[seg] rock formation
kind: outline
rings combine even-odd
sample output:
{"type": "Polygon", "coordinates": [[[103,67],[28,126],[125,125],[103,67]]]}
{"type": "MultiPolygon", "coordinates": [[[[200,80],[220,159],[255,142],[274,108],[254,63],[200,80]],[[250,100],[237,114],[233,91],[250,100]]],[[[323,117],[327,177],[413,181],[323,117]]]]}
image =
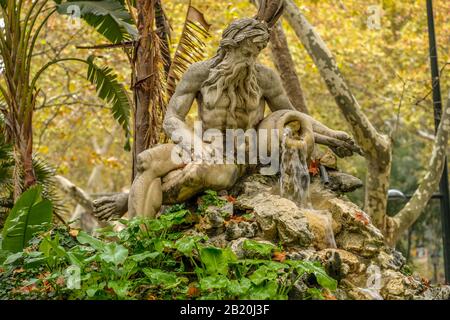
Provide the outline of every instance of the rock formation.
{"type": "MultiPolygon", "coordinates": [[[[313,178],[310,190],[310,208],[301,208],[292,201],[278,195],[279,185],[277,177],[254,174],[242,178],[231,191],[222,193],[224,199],[228,199],[223,206],[210,206],[205,209],[205,214],[195,226],[195,230],[187,231],[208,235],[210,244],[221,247],[230,247],[239,258],[255,258],[243,248],[244,240],[249,239],[264,243],[282,244],[288,259],[298,260],[319,261],[324,266],[327,273],[338,281],[338,288],[334,293],[335,299],[446,299],[450,298],[450,286],[432,286],[425,280],[416,275],[409,274],[405,258],[397,251],[385,245],[383,235],[372,223],[369,217],[356,205],[348,200],[345,195],[340,195],[323,184],[319,178],[313,178]]],[[[300,281],[290,293],[290,299],[304,299],[307,286],[300,281]]]]}

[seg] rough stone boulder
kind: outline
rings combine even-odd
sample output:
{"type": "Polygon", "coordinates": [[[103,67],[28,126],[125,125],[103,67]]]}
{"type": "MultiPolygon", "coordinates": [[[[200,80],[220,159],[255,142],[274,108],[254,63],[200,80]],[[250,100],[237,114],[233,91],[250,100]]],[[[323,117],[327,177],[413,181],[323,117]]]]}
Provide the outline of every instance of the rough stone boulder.
{"type": "Polygon", "coordinates": [[[335,235],[336,239],[336,243],[338,247],[364,257],[372,257],[378,253],[380,248],[384,245],[384,239],[382,234],[371,222],[370,217],[357,206],[349,201],[337,198],[326,201],[325,205],[332,216],[334,222],[339,226],[339,232],[335,235]]]}
{"type": "Polygon", "coordinates": [[[315,248],[319,250],[336,246],[335,239],[334,235],[338,233],[341,229],[341,225],[339,225],[333,220],[329,211],[325,210],[321,210],[301,209],[306,218],[308,222],[309,229],[310,229],[314,236],[312,243],[315,248]]]}
{"type": "Polygon", "coordinates": [[[307,219],[301,210],[291,201],[279,196],[263,192],[258,194],[250,196],[244,194],[237,198],[235,205],[238,209],[245,210],[252,210],[256,220],[261,230],[262,236],[264,239],[275,241],[279,239],[283,244],[290,245],[296,245],[306,247],[310,245],[313,239],[313,235],[309,228],[307,219]]]}
{"type": "Polygon", "coordinates": [[[363,184],[361,180],[355,177],[348,174],[337,171],[331,171],[327,173],[329,178],[329,183],[327,187],[333,191],[343,193],[351,192],[363,186],[363,184]]]}
{"type": "MultiPolygon", "coordinates": [[[[292,201],[279,195],[278,181],[277,177],[263,176],[255,174],[241,179],[229,193],[236,200],[221,207],[212,206],[207,208],[196,226],[196,233],[208,235],[211,244],[221,247],[229,247],[240,258],[254,258],[251,252],[247,252],[243,247],[245,240],[250,239],[260,242],[283,246],[287,259],[296,260],[319,261],[324,267],[328,274],[338,281],[338,288],[334,294],[336,299],[450,299],[450,286],[430,286],[428,282],[418,276],[409,274],[405,266],[406,259],[397,251],[385,245],[383,235],[372,223],[370,217],[356,205],[316,180],[310,187],[310,205],[301,208],[292,201]]],[[[300,281],[289,295],[291,299],[303,299],[307,288],[300,281]]]]}

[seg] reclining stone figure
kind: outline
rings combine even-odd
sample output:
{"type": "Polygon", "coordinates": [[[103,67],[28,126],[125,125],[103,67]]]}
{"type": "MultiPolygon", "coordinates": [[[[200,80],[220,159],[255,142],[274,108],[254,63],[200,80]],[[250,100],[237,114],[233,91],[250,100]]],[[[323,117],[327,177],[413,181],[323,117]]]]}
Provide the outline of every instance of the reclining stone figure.
{"type": "MultiPolygon", "coordinates": [[[[174,160],[175,147],[195,138],[193,130],[184,121],[195,99],[197,101],[199,117],[204,130],[215,129],[223,133],[228,129],[243,129],[278,128],[289,125],[298,131],[297,141],[289,141],[288,147],[296,148],[307,158],[311,155],[315,143],[327,145],[340,157],[349,156],[356,152],[361,153],[348,134],[344,132],[332,130],[309,116],[295,110],[285,92],[277,73],[257,62],[258,55],[268,44],[271,28],[274,24],[280,8],[270,13],[260,14],[255,18],[245,18],[234,21],[225,29],[216,55],[208,60],[192,64],[185,73],[177,86],[174,94],[169,102],[163,125],[166,134],[178,143],[163,144],[147,150],[138,155],[138,173],[129,192],[94,200],[94,214],[102,220],[123,216],[128,210],[128,217],[140,216],[155,217],[162,204],[180,203],[207,189],[222,190],[231,188],[248,170],[250,166],[234,163],[197,163],[181,164],[174,160]],[[266,104],[272,113],[268,117],[264,117],[266,104]]],[[[211,157],[214,153],[214,149],[207,141],[202,141],[202,156],[211,157]]],[[[191,152],[190,147],[185,145],[185,151],[191,152]]]]}

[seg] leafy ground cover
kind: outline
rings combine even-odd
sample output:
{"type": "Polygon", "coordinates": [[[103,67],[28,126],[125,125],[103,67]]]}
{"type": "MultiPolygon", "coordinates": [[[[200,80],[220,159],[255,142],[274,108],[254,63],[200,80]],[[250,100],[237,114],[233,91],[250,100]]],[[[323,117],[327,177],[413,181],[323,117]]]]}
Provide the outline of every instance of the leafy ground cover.
{"type": "MultiPolygon", "coordinates": [[[[169,207],[159,218],[151,220],[147,219],[119,220],[125,227],[118,232],[109,227],[98,230],[95,236],[60,225],[47,226],[28,240],[25,249],[6,250],[4,244],[10,241],[7,230],[3,230],[2,249],[0,253],[0,299],[288,299],[290,290],[300,281],[308,287],[306,297],[310,299],[323,299],[336,289],[336,281],[328,276],[319,263],[286,259],[282,252],[282,247],[246,239],[243,246],[246,251],[253,253],[253,259],[238,259],[230,248],[219,248],[208,244],[208,236],[190,232],[198,216],[202,214],[208,204],[220,205],[223,201],[213,192],[207,192],[200,200],[198,206],[192,210],[187,210],[183,204],[169,207]]],[[[31,214],[34,210],[15,209],[23,214],[17,216],[26,222],[26,213],[31,214]]],[[[25,237],[19,237],[23,242],[25,237]]]]}

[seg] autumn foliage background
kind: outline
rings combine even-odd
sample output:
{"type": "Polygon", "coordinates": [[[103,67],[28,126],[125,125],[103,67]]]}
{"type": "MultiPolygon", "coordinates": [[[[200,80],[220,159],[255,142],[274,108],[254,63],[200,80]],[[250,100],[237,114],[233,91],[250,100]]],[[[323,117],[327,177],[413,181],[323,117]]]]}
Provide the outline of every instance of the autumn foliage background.
{"type": "MultiPolygon", "coordinates": [[[[323,38],[334,55],[354,94],[374,126],[392,137],[394,142],[391,187],[410,195],[416,188],[431,150],[434,130],[431,94],[425,2],[417,0],[368,2],[363,0],[321,1],[306,0],[295,2],[323,38]],[[368,28],[367,21],[372,13],[368,11],[370,5],[380,5],[383,9],[380,29],[368,28]]],[[[104,193],[129,189],[131,177],[131,153],[123,150],[125,138],[104,103],[95,96],[95,88],[85,80],[85,70],[77,65],[67,63],[53,68],[42,77],[40,86],[47,89],[40,94],[34,119],[35,151],[56,168],[57,172],[84,188],[93,169],[97,167],[101,171],[98,181],[89,191],[95,193],[104,193]],[[104,142],[112,135],[113,141],[109,147],[104,142]],[[104,154],[97,152],[106,146],[104,154]]],[[[129,89],[130,71],[127,57],[120,49],[98,50],[77,50],[76,45],[89,46],[105,41],[84,23],[77,25],[69,24],[67,17],[53,15],[49,21],[38,48],[35,61],[36,69],[48,58],[75,56],[84,58],[91,54],[99,56],[103,64],[113,66],[123,84],[129,89]]],[[[283,21],[285,32],[311,115],[334,129],[349,131],[316,68],[288,24],[283,21]]],[[[215,53],[222,31],[233,19],[255,15],[255,9],[249,1],[193,0],[192,5],[200,9],[211,24],[211,38],[207,41],[206,54],[209,58],[215,53]]],[[[432,201],[427,212],[415,225],[408,243],[408,234],[399,246],[406,256],[417,256],[422,247],[431,252],[440,249],[440,224],[437,206],[432,201]]],[[[434,1],[436,32],[440,66],[442,70],[441,85],[443,97],[450,87],[450,25],[450,3],[446,1],[434,1]]],[[[184,21],[188,0],[166,0],[164,6],[172,28],[173,52],[184,21]]],[[[355,156],[349,159],[339,160],[339,168],[364,180],[365,166],[363,158],[355,156]]],[[[432,277],[432,268],[428,260],[423,263],[416,257],[417,262],[423,273],[432,277]]],[[[267,48],[259,58],[262,63],[273,67],[270,52],[267,48]]],[[[361,205],[363,198],[362,190],[349,196],[361,205]]],[[[389,209],[394,213],[402,206],[401,202],[389,203],[389,209]]],[[[69,208],[76,205],[71,199],[66,198],[69,208]]],[[[189,116],[189,120],[195,120],[195,109],[189,116]]]]}

